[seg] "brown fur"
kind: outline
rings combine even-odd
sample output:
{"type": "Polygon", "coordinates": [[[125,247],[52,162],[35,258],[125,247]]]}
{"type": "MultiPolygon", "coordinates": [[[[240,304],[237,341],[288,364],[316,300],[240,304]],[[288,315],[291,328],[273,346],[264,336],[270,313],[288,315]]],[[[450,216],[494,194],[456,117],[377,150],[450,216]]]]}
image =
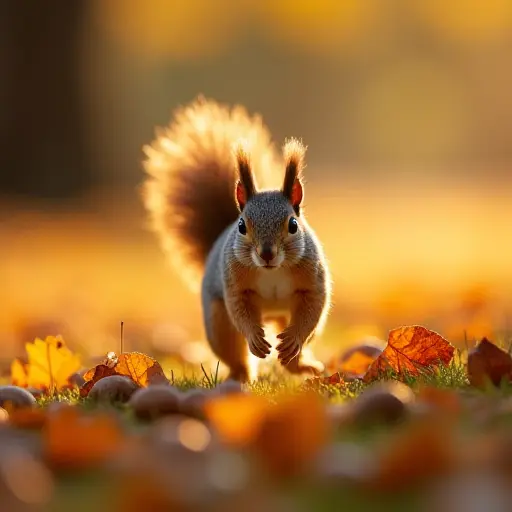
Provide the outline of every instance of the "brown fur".
{"type": "Polygon", "coordinates": [[[151,218],[152,224],[169,256],[179,264],[180,275],[185,274],[189,284],[197,284],[198,270],[204,270],[201,293],[206,334],[212,350],[229,368],[231,377],[238,380],[250,380],[249,351],[259,358],[265,358],[270,352],[270,344],[266,341],[263,323],[276,315],[280,326],[278,352],[281,363],[292,373],[319,373],[322,364],[304,357],[303,348],[323,326],[330,304],[330,278],[321,246],[302,215],[298,220],[300,229],[296,235],[288,232],[288,220],[294,213],[298,216],[302,193],[302,175],[306,148],[296,139],[288,140],[283,149],[284,164],[279,164],[267,130],[258,116],[250,117],[241,106],[231,109],[200,97],[192,104],[175,112],[173,121],[166,130],[159,131],[153,144],[145,148],[147,158],[144,165],[148,177],[143,188],[143,200],[151,218]],[[275,277],[269,281],[262,275],[256,250],[264,243],[275,244],[282,256],[275,277]],[[237,200],[245,204],[242,213],[247,225],[247,234],[240,232],[235,222],[239,215],[237,200]],[[258,193],[254,176],[258,177],[264,191],[258,193]],[[234,188],[238,178],[243,188],[234,188]],[[194,276],[188,272],[191,266],[195,267],[194,276]],[[241,139],[245,141],[233,147],[233,143],[241,139]],[[280,179],[284,167],[285,173],[284,182],[280,179]]]}
{"type": "Polygon", "coordinates": [[[223,362],[230,368],[230,378],[237,380],[244,381],[249,380],[249,371],[247,363],[248,355],[248,349],[247,344],[244,338],[232,325],[223,300],[219,299],[211,302],[211,333],[209,341],[213,351],[219,358],[223,362]]]}

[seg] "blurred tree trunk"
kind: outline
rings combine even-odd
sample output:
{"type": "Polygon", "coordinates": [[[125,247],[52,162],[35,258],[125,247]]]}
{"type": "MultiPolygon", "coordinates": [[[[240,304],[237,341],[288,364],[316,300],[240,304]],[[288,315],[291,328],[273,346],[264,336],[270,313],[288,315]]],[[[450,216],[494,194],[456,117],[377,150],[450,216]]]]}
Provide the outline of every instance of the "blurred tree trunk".
{"type": "Polygon", "coordinates": [[[71,198],[78,195],[91,185],[92,175],[86,156],[82,115],[80,74],[81,62],[82,29],[87,7],[86,0],[53,0],[49,1],[25,0],[2,0],[0,7],[0,193],[22,195],[51,199],[71,198]]]}

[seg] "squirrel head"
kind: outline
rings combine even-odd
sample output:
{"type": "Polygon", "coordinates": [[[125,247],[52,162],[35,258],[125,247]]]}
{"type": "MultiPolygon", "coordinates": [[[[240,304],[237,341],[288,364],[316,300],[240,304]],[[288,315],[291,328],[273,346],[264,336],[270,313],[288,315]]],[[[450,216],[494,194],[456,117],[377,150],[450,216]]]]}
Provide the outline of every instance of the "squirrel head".
{"type": "Polygon", "coordinates": [[[305,235],[306,226],[301,215],[301,206],[304,195],[302,176],[306,148],[297,139],[290,139],[284,144],[283,151],[285,163],[285,175],[282,189],[257,192],[249,154],[243,144],[239,143],[235,152],[239,178],[235,191],[235,197],[240,212],[234,249],[235,256],[243,265],[262,267],[270,270],[284,266],[295,265],[303,256],[306,242],[305,235]]]}

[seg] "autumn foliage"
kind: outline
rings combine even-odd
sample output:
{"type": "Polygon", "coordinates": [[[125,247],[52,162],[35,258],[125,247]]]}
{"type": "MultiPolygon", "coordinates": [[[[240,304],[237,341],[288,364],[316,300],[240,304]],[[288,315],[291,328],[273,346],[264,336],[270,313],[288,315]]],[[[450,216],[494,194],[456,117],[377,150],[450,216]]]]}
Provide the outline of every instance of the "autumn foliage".
{"type": "Polygon", "coordinates": [[[416,376],[422,371],[442,364],[446,365],[450,363],[454,354],[454,347],[440,335],[421,326],[403,327],[390,331],[387,346],[369,368],[364,377],[364,382],[369,382],[390,371],[396,373],[399,377],[407,375],[416,376]]]}
{"type": "Polygon", "coordinates": [[[144,387],[151,383],[155,383],[167,381],[162,368],[156,360],[144,354],[137,352],[123,353],[118,356],[113,352],[109,352],[104,362],[91,369],[85,373],[84,378],[85,382],[80,391],[82,397],[86,397],[96,382],[105,377],[112,376],[123,376],[129,378],[139,386],[144,387]]]}
{"type": "MultiPolygon", "coordinates": [[[[421,377],[434,375],[443,367],[453,363],[455,348],[439,334],[417,325],[391,330],[386,347],[364,345],[353,347],[336,358],[338,370],[329,376],[308,381],[311,385],[266,396],[229,381],[209,388],[182,391],[170,384],[161,365],[153,357],[137,352],[116,354],[110,351],[103,362],[84,372],[79,394],[93,404],[91,390],[105,382],[128,384],[130,392],[123,398],[124,408],[88,407],[56,398],[78,384],[71,377],[81,370],[80,359],[57,336],[27,344],[27,363],[17,360],[11,365],[13,386],[0,387],[0,422],[5,432],[30,432],[38,437],[35,449],[27,440],[21,461],[52,483],[59,476],[99,471],[112,483],[109,510],[138,510],[151,503],[158,509],[192,510],[218,507],[253,510],[272,509],[275,488],[282,483],[332,486],[339,492],[348,486],[365,495],[379,496],[428,489],[431,482],[449,479],[460,471],[507,471],[506,456],[511,445],[506,434],[478,436],[475,442],[463,438],[458,426],[467,416],[495,425],[500,415],[512,414],[512,408],[505,401],[496,409],[477,400],[467,400],[463,392],[511,381],[512,357],[485,338],[469,354],[467,368],[468,390],[448,389],[422,384],[421,377]],[[356,383],[363,391],[354,399],[328,403],[323,386],[349,392],[356,383]],[[369,451],[361,441],[375,426],[380,433],[369,451]],[[42,392],[44,406],[38,405],[28,390],[42,392]],[[123,416],[126,412],[140,423],[136,429],[123,416]],[[408,384],[418,378],[414,392],[408,384]]],[[[0,457],[0,482],[9,486],[15,470],[0,457]]]]}
{"type": "Polygon", "coordinates": [[[69,378],[72,374],[81,369],[81,362],[80,357],[72,352],[66,345],[63,339],[58,336],[49,336],[44,340],[38,338],[32,343],[26,343],[26,349],[28,358],[28,362],[25,364],[18,359],[14,360],[11,367],[11,373],[12,383],[18,386],[46,390],[55,388],[60,389],[70,386],[69,378]]]}

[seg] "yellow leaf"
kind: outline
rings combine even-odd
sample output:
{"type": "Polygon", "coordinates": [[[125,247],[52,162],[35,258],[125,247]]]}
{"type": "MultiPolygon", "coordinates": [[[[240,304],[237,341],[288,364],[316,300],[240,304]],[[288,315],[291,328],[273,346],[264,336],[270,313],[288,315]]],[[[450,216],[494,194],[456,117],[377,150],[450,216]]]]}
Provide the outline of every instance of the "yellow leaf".
{"type": "Polygon", "coordinates": [[[38,338],[32,343],[26,343],[26,350],[28,355],[27,374],[27,387],[33,387],[39,389],[49,389],[53,387],[59,389],[69,385],[68,379],[71,375],[79,370],[81,366],[80,358],[68,348],[60,336],[48,336],[44,341],[38,338]]]}

